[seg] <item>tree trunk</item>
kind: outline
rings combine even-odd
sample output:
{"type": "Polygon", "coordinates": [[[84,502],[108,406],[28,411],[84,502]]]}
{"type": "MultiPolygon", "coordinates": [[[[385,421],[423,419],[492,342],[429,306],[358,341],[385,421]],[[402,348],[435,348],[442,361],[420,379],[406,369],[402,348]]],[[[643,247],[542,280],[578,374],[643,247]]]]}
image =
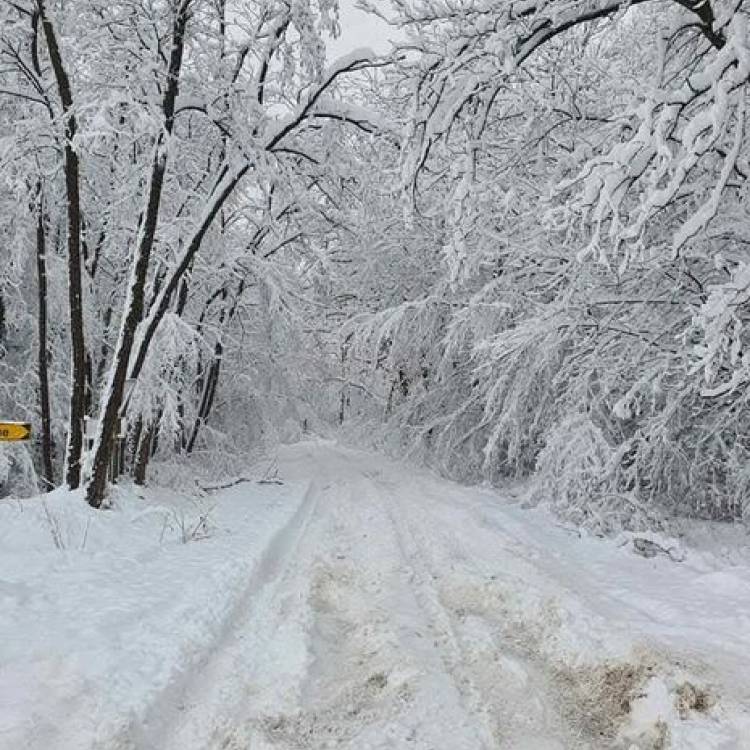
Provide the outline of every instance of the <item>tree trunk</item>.
{"type": "Polygon", "coordinates": [[[62,57],[53,25],[47,14],[46,8],[43,0],[36,1],[64,115],[65,138],[64,159],[67,211],[68,298],[71,345],[71,386],[65,478],[67,484],[71,489],[78,488],[81,480],[81,461],[83,441],[83,420],[85,412],[85,390],[86,384],[85,361],[85,339],[82,294],[81,265],[81,220],[79,159],[74,147],[74,141],[77,131],[77,121],[73,109],[72,89],[62,57]]]}
{"type": "Polygon", "coordinates": [[[54,478],[52,460],[52,442],[49,385],[47,338],[47,283],[46,260],[46,241],[42,189],[40,183],[37,188],[36,221],[36,254],[38,293],[38,363],[39,401],[41,420],[42,476],[45,492],[54,488],[54,478]]]}
{"type": "Polygon", "coordinates": [[[340,354],[342,381],[342,385],[340,395],[339,411],[338,420],[339,425],[343,425],[345,421],[347,400],[347,392],[346,351],[346,347],[342,345],[340,354]]]}
{"type": "MultiPolygon", "coordinates": [[[[200,429],[207,421],[212,409],[219,380],[223,355],[223,345],[220,340],[215,343],[214,352],[208,369],[208,373],[204,379],[205,368],[200,369],[201,374],[198,380],[198,389],[201,394],[201,399],[197,416],[194,422],[189,439],[186,442],[186,450],[188,454],[192,453],[200,429]]],[[[222,300],[222,308],[219,317],[219,330],[226,320],[231,321],[235,314],[238,302],[242,295],[245,284],[243,278],[240,282],[234,304],[227,311],[226,302],[228,291],[225,285],[218,291],[218,295],[222,300]]],[[[200,319],[198,327],[198,333],[202,330],[204,320],[213,301],[217,295],[212,295],[207,302],[200,319]]],[[[222,231],[224,220],[222,215],[222,231]]]]}
{"type": "Polygon", "coordinates": [[[3,354],[4,345],[6,334],[6,325],[5,321],[6,317],[4,300],[2,294],[0,294],[0,358],[3,354]]]}
{"type": "Polygon", "coordinates": [[[150,257],[154,242],[167,163],[167,143],[173,130],[175,105],[178,92],[190,0],[183,0],[176,12],[173,26],[172,47],[168,70],[168,76],[162,108],[164,119],[164,127],[157,138],[148,190],[146,207],[136,248],[120,331],[106,390],[103,397],[94,449],[91,477],[86,490],[86,499],[92,507],[100,507],[105,496],[108,475],[123,398],[124,388],[137,327],[143,316],[144,308],[144,293],[150,257]]]}
{"type": "Polygon", "coordinates": [[[134,481],[136,485],[143,486],[146,482],[147,469],[152,453],[151,449],[154,435],[154,425],[149,425],[142,428],[136,450],[133,472],[134,481]]]}
{"type": "Polygon", "coordinates": [[[204,384],[198,414],[193,425],[192,431],[185,450],[188,454],[192,452],[199,433],[200,429],[207,421],[212,409],[218,384],[221,367],[223,352],[223,347],[221,342],[217,342],[215,346],[214,357],[209,368],[209,372],[204,384]]]}

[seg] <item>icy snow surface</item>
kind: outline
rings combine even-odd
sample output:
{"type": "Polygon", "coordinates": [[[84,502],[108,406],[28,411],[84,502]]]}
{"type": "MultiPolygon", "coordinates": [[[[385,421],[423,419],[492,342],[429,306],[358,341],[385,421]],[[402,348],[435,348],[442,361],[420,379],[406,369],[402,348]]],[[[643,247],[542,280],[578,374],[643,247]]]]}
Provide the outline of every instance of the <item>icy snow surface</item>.
{"type": "Polygon", "coordinates": [[[122,492],[113,511],[91,512],[79,497],[63,493],[29,501],[0,503],[0,748],[15,749],[274,750],[399,748],[421,750],[591,750],[600,748],[705,750],[750,748],[750,568],[688,549],[684,560],[634,555],[632,544],[582,537],[539,511],[524,510],[488,490],[463,488],[407,466],[321,442],[285,447],[279,458],[284,485],[241,484],[185,510],[188,501],[164,494],[143,499],[122,492]],[[209,509],[207,529],[197,522],[209,509]]]}

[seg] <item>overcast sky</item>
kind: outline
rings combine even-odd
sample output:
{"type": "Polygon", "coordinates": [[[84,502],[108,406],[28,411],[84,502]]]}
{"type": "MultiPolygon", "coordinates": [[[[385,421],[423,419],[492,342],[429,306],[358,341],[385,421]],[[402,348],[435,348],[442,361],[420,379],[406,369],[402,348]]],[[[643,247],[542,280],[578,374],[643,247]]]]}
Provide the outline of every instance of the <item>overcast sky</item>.
{"type": "MultiPolygon", "coordinates": [[[[340,23],[342,32],[340,38],[329,41],[328,50],[329,58],[334,59],[339,56],[360,47],[369,47],[378,52],[386,52],[389,48],[388,40],[393,34],[393,30],[378,17],[364,12],[355,7],[354,0],[340,0],[340,23]]],[[[387,7],[387,3],[382,3],[383,7],[387,7]]]]}

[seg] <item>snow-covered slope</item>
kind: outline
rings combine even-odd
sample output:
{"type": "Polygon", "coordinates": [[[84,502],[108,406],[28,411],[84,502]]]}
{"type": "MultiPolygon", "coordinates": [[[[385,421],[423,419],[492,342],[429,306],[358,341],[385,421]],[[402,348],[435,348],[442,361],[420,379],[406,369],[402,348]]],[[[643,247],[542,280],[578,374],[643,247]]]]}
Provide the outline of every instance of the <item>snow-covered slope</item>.
{"type": "Polygon", "coordinates": [[[46,499],[2,504],[0,512],[0,643],[0,748],[86,748],[303,750],[307,748],[414,748],[420,750],[592,750],[602,748],[700,750],[750,748],[750,569],[722,564],[703,552],[645,558],[634,553],[632,541],[589,539],[558,525],[542,511],[526,511],[488,490],[463,488],[407,466],[321,442],[287,447],[279,457],[284,486],[244,484],[212,497],[211,527],[182,544],[196,525],[179,523],[179,498],[120,496],[116,511],[95,514],[75,496],[60,494],[46,499]]]}

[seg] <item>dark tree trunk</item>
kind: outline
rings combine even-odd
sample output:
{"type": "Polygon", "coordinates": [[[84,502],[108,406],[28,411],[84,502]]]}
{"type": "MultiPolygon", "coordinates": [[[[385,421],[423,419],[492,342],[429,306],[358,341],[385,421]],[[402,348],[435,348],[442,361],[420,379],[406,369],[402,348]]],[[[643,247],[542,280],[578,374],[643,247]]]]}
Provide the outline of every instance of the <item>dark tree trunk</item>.
{"type": "MultiPolygon", "coordinates": [[[[186,448],[187,453],[192,453],[200,430],[208,421],[213,407],[220,377],[223,358],[223,345],[221,341],[217,341],[207,375],[203,377],[204,369],[198,382],[198,389],[201,394],[198,414],[193,426],[186,448]]],[[[224,303],[219,317],[219,329],[224,324],[232,321],[237,311],[238,306],[246,287],[246,279],[241,279],[237,288],[233,304],[227,310],[226,303],[228,292],[227,286],[222,287],[209,298],[201,315],[198,330],[200,332],[211,305],[214,300],[220,297],[224,303]]]]}
{"type": "Polygon", "coordinates": [[[214,356],[204,383],[202,393],[198,414],[194,422],[191,434],[186,447],[187,453],[192,453],[201,427],[206,423],[210,414],[212,409],[219,380],[223,354],[223,346],[220,341],[215,344],[214,356]]]}
{"type": "Polygon", "coordinates": [[[94,388],[100,389],[106,372],[107,365],[108,343],[107,339],[112,320],[113,310],[112,306],[108,306],[105,311],[102,317],[103,326],[102,327],[102,341],[99,354],[99,360],[97,364],[96,372],[93,383],[94,388]]]}
{"type": "Polygon", "coordinates": [[[155,429],[154,425],[150,425],[141,429],[136,447],[135,458],[133,469],[133,476],[135,484],[141,486],[145,485],[148,465],[152,454],[152,446],[155,429]]]}
{"type": "MultiPolygon", "coordinates": [[[[185,422],[185,408],[184,393],[181,387],[177,395],[178,401],[177,409],[178,413],[178,419],[180,427],[179,432],[179,450],[185,450],[187,442],[187,432],[185,422]]],[[[187,278],[183,278],[178,292],[175,313],[177,317],[182,317],[188,300],[189,284],[187,278]]],[[[185,359],[181,356],[178,363],[184,372],[187,366],[185,359]]]]}
{"type": "Polygon", "coordinates": [[[343,425],[346,417],[347,395],[347,388],[346,381],[347,377],[346,368],[347,351],[345,346],[342,345],[340,355],[342,378],[342,385],[340,395],[339,411],[338,420],[339,425],[343,425]]]}
{"type": "Polygon", "coordinates": [[[39,402],[41,422],[42,477],[45,491],[51,490],[54,486],[54,479],[52,459],[51,413],[50,406],[47,337],[47,282],[46,259],[46,242],[43,199],[40,183],[37,188],[36,221],[36,256],[38,291],[38,364],[39,402]]]}
{"type": "Polygon", "coordinates": [[[144,294],[150,257],[154,242],[167,163],[166,142],[171,135],[174,123],[175,104],[178,92],[190,0],[183,0],[176,12],[173,28],[172,43],[166,88],[162,108],[164,119],[164,128],[157,139],[149,182],[147,202],[135,255],[120,333],[101,410],[92,466],[91,478],[86,491],[87,502],[94,507],[100,507],[105,496],[107,484],[107,478],[113,452],[126,380],[137,327],[143,316],[144,308],[144,294]]]}
{"type": "Polygon", "coordinates": [[[92,414],[94,406],[93,400],[94,378],[94,370],[93,359],[90,352],[86,350],[85,359],[85,380],[84,403],[84,412],[87,416],[92,414]]]}
{"type": "Polygon", "coordinates": [[[2,294],[0,294],[0,356],[2,356],[3,352],[6,335],[6,320],[5,305],[4,300],[2,294]]]}
{"type": "Polygon", "coordinates": [[[81,220],[79,159],[73,144],[77,131],[77,121],[73,109],[72,89],[62,57],[53,25],[47,14],[43,0],[36,1],[64,115],[64,166],[67,208],[67,241],[69,314],[71,345],[71,387],[65,477],[66,484],[73,489],[80,485],[83,438],[83,420],[85,413],[86,366],[81,270],[81,220]]]}
{"type": "MultiPolygon", "coordinates": [[[[207,368],[199,361],[199,376],[197,380],[197,391],[200,395],[200,401],[197,415],[192,427],[190,437],[185,440],[186,453],[192,453],[201,427],[205,424],[212,410],[218,383],[223,355],[223,344],[217,340],[210,363],[207,368]]],[[[223,286],[208,298],[201,314],[197,330],[200,335],[212,303],[219,297],[222,301],[222,307],[219,317],[218,328],[222,326],[227,319],[232,320],[238,303],[244,289],[244,279],[239,285],[234,305],[227,311],[226,303],[228,292],[227,286],[223,286]]],[[[222,226],[224,220],[222,215],[222,226]]]]}
{"type": "Polygon", "coordinates": [[[153,458],[157,453],[159,446],[159,438],[161,421],[163,416],[163,407],[158,412],[150,428],[152,436],[150,442],[150,457],[153,458]]]}

